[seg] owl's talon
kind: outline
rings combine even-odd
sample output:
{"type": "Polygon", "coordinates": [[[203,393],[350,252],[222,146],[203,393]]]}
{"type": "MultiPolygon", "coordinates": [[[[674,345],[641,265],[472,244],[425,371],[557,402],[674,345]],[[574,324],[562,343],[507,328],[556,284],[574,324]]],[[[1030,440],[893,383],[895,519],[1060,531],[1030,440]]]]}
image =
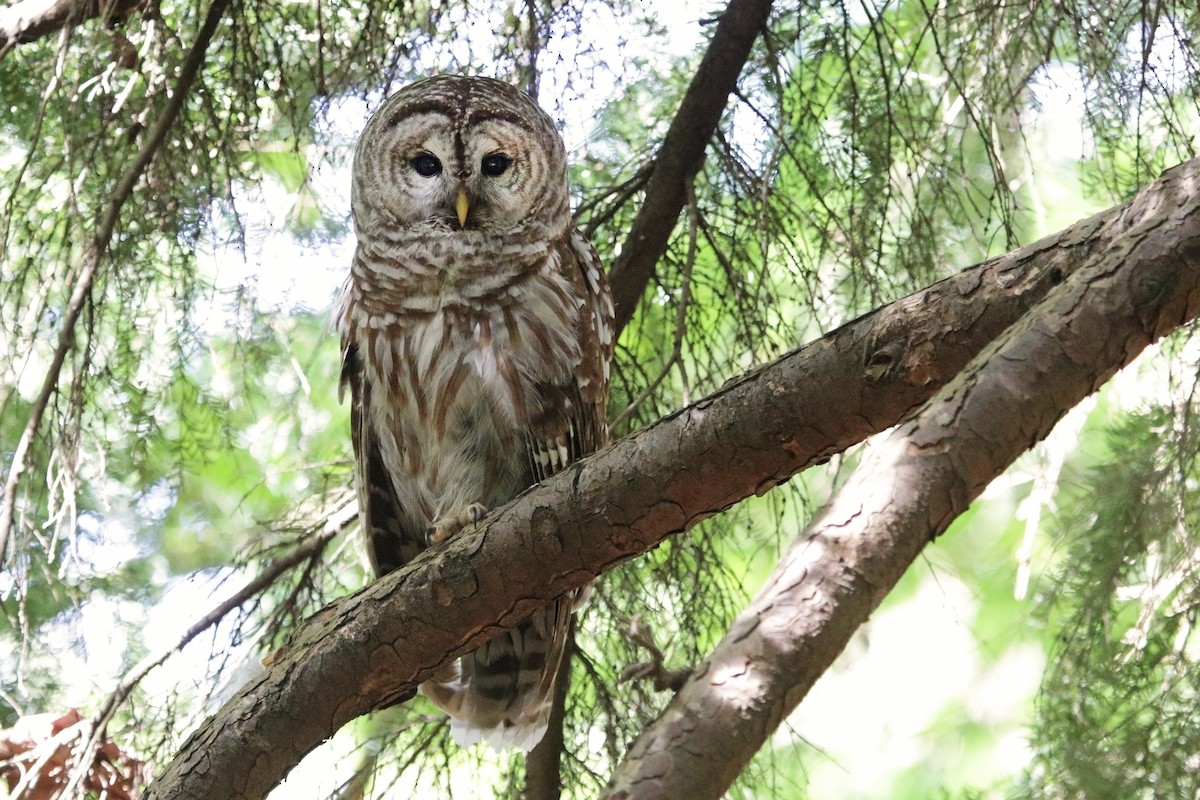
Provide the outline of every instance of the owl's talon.
{"type": "Polygon", "coordinates": [[[479,522],[489,513],[487,507],[478,503],[474,503],[459,512],[448,514],[435,521],[433,525],[426,530],[426,540],[429,545],[440,544],[467,525],[479,522]]]}

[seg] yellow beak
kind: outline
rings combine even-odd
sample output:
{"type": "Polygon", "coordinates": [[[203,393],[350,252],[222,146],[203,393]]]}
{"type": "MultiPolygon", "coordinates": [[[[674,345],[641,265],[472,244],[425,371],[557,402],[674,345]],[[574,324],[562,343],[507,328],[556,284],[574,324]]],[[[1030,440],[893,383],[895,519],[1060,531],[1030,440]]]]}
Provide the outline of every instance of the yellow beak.
{"type": "Polygon", "coordinates": [[[460,189],[456,202],[456,211],[458,219],[460,223],[460,228],[465,227],[465,223],[468,215],[469,207],[469,200],[465,189],[460,189]]]}

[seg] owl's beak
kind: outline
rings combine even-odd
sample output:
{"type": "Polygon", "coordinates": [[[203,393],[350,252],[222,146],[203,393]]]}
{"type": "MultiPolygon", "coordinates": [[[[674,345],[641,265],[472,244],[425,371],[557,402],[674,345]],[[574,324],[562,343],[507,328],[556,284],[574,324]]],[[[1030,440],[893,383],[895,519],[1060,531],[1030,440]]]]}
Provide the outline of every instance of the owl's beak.
{"type": "Polygon", "coordinates": [[[460,189],[456,202],[456,211],[457,217],[460,223],[460,228],[465,228],[465,224],[467,219],[469,208],[469,201],[467,193],[465,189],[460,189]]]}

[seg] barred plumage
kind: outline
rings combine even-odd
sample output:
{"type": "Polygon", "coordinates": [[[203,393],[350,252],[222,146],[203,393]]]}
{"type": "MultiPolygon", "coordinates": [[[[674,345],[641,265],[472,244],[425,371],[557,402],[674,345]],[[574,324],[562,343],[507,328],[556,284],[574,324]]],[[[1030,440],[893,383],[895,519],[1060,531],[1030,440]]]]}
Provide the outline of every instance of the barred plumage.
{"type": "MultiPolygon", "coordinates": [[[[383,104],[364,128],[354,163],[352,210],[359,246],[336,308],[343,348],[342,388],[350,387],[360,511],[373,566],[380,575],[404,565],[423,549],[608,441],[605,417],[612,346],[613,307],[604,274],[593,248],[573,226],[569,211],[565,149],[552,121],[531,99],[506,84],[490,79],[440,75],[406,87],[383,104]]],[[[427,696],[452,715],[456,739],[531,749],[545,732],[574,597],[545,608],[512,632],[498,636],[462,659],[454,672],[422,686],[427,696]]]]}

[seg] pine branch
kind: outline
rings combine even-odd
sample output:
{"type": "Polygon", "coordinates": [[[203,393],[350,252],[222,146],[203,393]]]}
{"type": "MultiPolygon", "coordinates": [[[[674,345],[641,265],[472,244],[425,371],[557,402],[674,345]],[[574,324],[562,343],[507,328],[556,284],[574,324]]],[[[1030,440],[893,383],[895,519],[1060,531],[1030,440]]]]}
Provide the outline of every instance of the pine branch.
{"type": "MultiPolygon", "coordinates": [[[[499,631],[511,628],[539,607],[748,496],[766,491],[803,469],[895,423],[962,370],[971,359],[1074,272],[1109,250],[1123,251],[1130,231],[1156,202],[1170,204],[1184,223],[1156,238],[1145,237],[1141,262],[1166,273],[1141,272],[1132,307],[1147,313],[1153,299],[1170,300],[1194,286],[1200,244],[1200,159],[1175,170],[1132,203],[1084,221],[1060,234],[972,268],[850,324],[721,388],[718,392],[570,467],[404,567],[350,596],[335,601],[305,623],[265,672],[197,730],[150,790],[148,797],[264,797],[308,751],[356,716],[410,699],[420,682],[499,631]]],[[[1177,306],[1145,319],[1151,331],[1128,339],[1111,369],[1191,315],[1192,306],[1177,306]]],[[[830,609],[833,630],[854,629],[846,612],[863,613],[883,596],[869,592],[846,607],[830,609]]],[[[948,507],[937,523],[948,524],[953,510],[948,507]]],[[[869,585],[886,586],[873,573],[869,585]]]]}
{"type": "Polygon", "coordinates": [[[62,318],[56,349],[37,396],[32,404],[30,415],[13,455],[0,502],[0,567],[5,563],[8,542],[14,522],[17,493],[30,448],[39,432],[46,409],[57,388],[66,356],[74,346],[78,320],[91,295],[91,290],[101,264],[105,258],[124,205],[161,148],[185,103],[203,65],[207,51],[230,0],[214,0],[182,66],[165,108],[113,191],[94,237],[88,246],[75,276],[74,287],[62,318]]]}
{"type": "Polygon", "coordinates": [[[107,20],[123,18],[140,5],[144,0],[58,0],[20,0],[0,9],[0,58],[17,45],[34,41],[59,31],[65,27],[79,24],[89,19],[100,18],[107,20]]]}
{"type": "Polygon", "coordinates": [[[784,718],[795,708],[928,543],[938,536],[1020,455],[1048,434],[1058,420],[1154,341],[1200,313],[1200,161],[1194,160],[1166,174],[1105,223],[1091,258],[1016,325],[1010,328],[886,440],[792,546],[762,589],[657,720],[637,740],[614,775],[606,796],[614,800],[669,797],[719,798],[784,718]]]}
{"type": "MultiPolygon", "coordinates": [[[[80,787],[95,779],[95,761],[116,746],[106,739],[106,728],[115,713],[126,701],[143,679],[205,631],[220,623],[226,616],[273,585],[281,576],[305,561],[319,558],[328,543],[357,519],[356,500],[351,496],[350,501],[331,513],[323,526],[293,550],[270,564],[253,579],[190,626],[175,643],[143,659],[126,673],[122,680],[105,699],[99,711],[87,720],[76,719],[72,734],[82,743],[78,753],[73,756],[74,768],[62,770],[62,796],[69,796],[80,787]]],[[[38,771],[45,772],[50,765],[48,761],[27,768],[33,780],[39,780],[38,771]]],[[[139,785],[146,779],[140,778],[139,785]]]]}
{"type": "Polygon", "coordinates": [[[131,669],[108,697],[95,718],[96,724],[101,727],[108,722],[112,715],[147,675],[202,634],[275,584],[279,578],[304,562],[318,559],[332,539],[344,532],[357,518],[356,498],[351,496],[350,501],[332,513],[321,528],[283,556],[267,565],[260,573],[190,626],[175,643],[143,659],[131,669]]]}

